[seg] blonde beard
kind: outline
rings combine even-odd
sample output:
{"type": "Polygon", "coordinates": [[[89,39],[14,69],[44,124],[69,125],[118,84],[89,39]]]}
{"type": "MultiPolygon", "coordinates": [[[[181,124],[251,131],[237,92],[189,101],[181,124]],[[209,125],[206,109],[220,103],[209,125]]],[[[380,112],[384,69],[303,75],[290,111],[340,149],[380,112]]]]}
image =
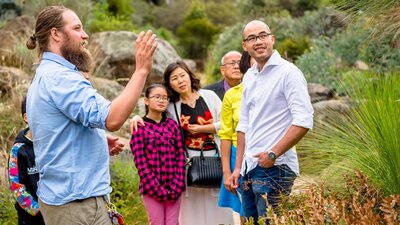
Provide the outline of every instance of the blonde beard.
{"type": "MultiPolygon", "coordinates": [[[[78,46],[74,46],[74,45],[70,40],[72,39],[67,38],[67,40],[65,44],[60,49],[62,54],[64,58],[77,67],[79,71],[86,72],[86,73],[90,71],[92,69],[93,65],[93,61],[90,52],[85,48],[83,46],[84,43],[80,43],[78,46]]],[[[85,43],[86,45],[86,40],[85,43]]]]}

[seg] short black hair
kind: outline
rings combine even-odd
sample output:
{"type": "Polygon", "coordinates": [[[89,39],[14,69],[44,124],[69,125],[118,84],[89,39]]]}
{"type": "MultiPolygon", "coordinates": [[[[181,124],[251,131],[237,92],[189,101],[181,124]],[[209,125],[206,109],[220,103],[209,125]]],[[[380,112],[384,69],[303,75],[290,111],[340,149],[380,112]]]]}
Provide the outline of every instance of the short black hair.
{"type": "Polygon", "coordinates": [[[25,96],[22,101],[21,104],[21,114],[23,118],[24,116],[24,115],[26,112],[26,105],[27,97],[25,96]]]}

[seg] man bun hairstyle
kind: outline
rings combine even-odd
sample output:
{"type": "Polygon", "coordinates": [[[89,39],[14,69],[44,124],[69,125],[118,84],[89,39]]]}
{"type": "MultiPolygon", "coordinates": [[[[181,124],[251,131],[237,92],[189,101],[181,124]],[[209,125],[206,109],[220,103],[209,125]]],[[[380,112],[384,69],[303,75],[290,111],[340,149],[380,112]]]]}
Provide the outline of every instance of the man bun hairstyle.
{"type": "Polygon", "coordinates": [[[63,13],[68,10],[73,11],[63,6],[49,6],[45,8],[38,14],[36,22],[35,31],[33,35],[28,38],[26,45],[28,49],[35,49],[38,44],[39,48],[38,51],[40,56],[43,52],[48,51],[48,44],[51,31],[52,28],[61,29],[65,24],[63,17],[63,13]]]}

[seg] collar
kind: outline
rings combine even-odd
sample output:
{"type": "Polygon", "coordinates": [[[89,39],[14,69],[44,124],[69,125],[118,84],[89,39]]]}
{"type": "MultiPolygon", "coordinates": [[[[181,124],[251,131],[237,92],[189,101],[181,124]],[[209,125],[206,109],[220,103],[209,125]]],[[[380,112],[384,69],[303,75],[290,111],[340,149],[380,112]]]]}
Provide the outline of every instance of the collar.
{"type": "MultiPolygon", "coordinates": [[[[281,56],[277,50],[274,50],[271,56],[260,72],[260,73],[264,71],[267,68],[272,66],[279,65],[282,58],[281,57],[281,56]]],[[[256,61],[253,66],[248,70],[250,70],[254,73],[258,73],[257,66],[258,63],[256,61]]]]}
{"type": "Polygon", "coordinates": [[[223,81],[224,90],[225,92],[231,88],[231,87],[226,80],[225,78],[223,81]]]}
{"type": "Polygon", "coordinates": [[[47,60],[52,61],[59,64],[64,66],[72,70],[74,70],[78,71],[77,67],[61,56],[52,52],[44,52],[42,56],[42,60],[47,60]]]}
{"type": "MultiPolygon", "coordinates": [[[[159,123],[151,119],[146,116],[144,116],[143,119],[144,122],[148,122],[152,124],[157,124],[159,123]]],[[[166,117],[164,113],[163,112],[162,118],[160,122],[161,123],[165,121],[166,119],[166,117]]]]}

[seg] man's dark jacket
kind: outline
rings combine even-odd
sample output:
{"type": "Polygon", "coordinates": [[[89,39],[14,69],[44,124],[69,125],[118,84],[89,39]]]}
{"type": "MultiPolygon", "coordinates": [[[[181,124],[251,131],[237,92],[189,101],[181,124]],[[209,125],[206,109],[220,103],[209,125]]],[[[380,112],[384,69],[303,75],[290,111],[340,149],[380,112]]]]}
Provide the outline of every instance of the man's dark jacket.
{"type": "Polygon", "coordinates": [[[203,88],[206,89],[211,90],[215,92],[221,100],[222,102],[225,93],[224,84],[224,80],[220,80],[222,81],[219,81],[215,83],[209,85],[203,88]]]}

